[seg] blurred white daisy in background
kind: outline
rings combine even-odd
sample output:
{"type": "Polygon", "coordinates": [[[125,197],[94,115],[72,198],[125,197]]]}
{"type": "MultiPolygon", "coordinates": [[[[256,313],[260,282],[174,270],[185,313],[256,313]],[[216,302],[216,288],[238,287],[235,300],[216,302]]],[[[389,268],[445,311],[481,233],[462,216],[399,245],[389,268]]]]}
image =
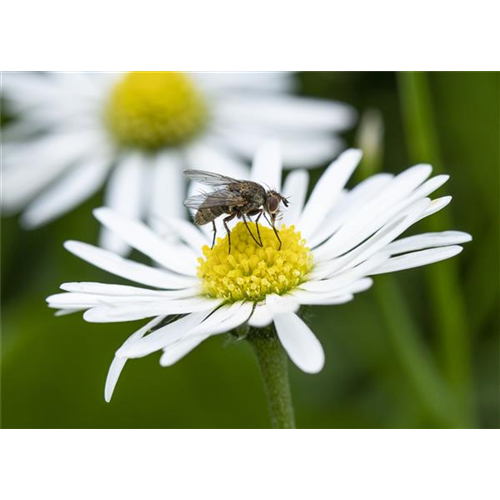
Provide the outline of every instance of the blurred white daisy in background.
{"type": "MultiPolygon", "coordinates": [[[[184,217],[185,212],[182,203],[185,193],[182,170],[193,165],[238,178],[248,177],[248,168],[242,160],[250,158],[259,143],[269,136],[281,140],[285,168],[314,167],[328,162],[343,149],[343,141],[335,134],[353,126],[355,119],[355,110],[343,103],[292,96],[294,76],[287,73],[206,73],[138,72],[134,73],[4,73],[2,95],[15,120],[3,133],[3,211],[10,214],[24,209],[21,221],[26,228],[38,227],[70,210],[92,195],[107,181],[104,204],[132,218],[143,218],[155,229],[159,218],[166,216],[184,217]]],[[[101,246],[122,254],[128,250],[126,243],[108,231],[103,231],[101,246]]]]}
{"type": "MultiPolygon", "coordinates": [[[[160,362],[162,366],[172,365],[209,337],[233,330],[243,325],[259,329],[274,323],[279,340],[293,362],[306,373],[317,373],[324,365],[324,353],[319,341],[298,314],[301,305],[329,305],[347,303],[356,294],[372,286],[371,276],[425,265],[453,257],[462,251],[460,244],[472,240],[469,234],[456,231],[423,234],[396,239],[416,222],[444,208],[451,200],[450,195],[431,201],[428,196],[446,182],[449,176],[441,175],[429,179],[432,169],[430,165],[417,165],[396,176],[384,173],[371,176],[350,191],[344,187],[362,157],[359,150],[348,150],[330,165],[316,185],[307,201],[308,175],[307,170],[296,170],[289,174],[281,190],[282,195],[290,197],[290,207],[283,215],[279,229],[283,247],[278,251],[278,241],[270,228],[261,225],[262,249],[253,241],[241,222],[231,230],[232,251],[229,255],[227,237],[219,238],[211,250],[211,233],[179,218],[168,217],[165,223],[179,237],[180,243],[168,243],[139,221],[130,219],[107,208],[96,209],[95,216],[102,224],[159,265],[154,267],[128,260],[113,253],[81,242],[69,241],[65,245],[68,250],[89,263],[125,279],[138,283],[140,287],[97,283],[65,283],[60,287],[67,292],[48,297],[48,305],[63,314],[84,311],[84,319],[90,322],[119,322],[154,318],[130,336],[117,352],[110,368],[105,389],[105,400],[110,400],[119,376],[127,360],[162,351],[160,362]]],[[[251,173],[252,179],[280,189],[282,166],[277,145],[271,142],[263,145],[256,156],[251,173]]]]}

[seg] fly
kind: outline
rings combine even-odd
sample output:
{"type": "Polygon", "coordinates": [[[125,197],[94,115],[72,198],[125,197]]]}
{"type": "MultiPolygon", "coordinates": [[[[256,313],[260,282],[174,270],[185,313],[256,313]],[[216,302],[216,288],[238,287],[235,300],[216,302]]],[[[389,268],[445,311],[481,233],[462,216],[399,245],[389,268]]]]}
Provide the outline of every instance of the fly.
{"type": "Polygon", "coordinates": [[[247,180],[238,180],[212,172],[197,170],[187,170],[183,173],[190,179],[199,183],[216,188],[214,191],[189,197],[185,200],[184,205],[189,208],[197,210],[194,219],[195,224],[200,226],[212,222],[214,232],[212,246],[215,244],[216,232],[215,219],[223,215],[228,215],[222,219],[228,236],[229,254],[231,250],[231,243],[230,232],[227,223],[236,217],[242,219],[250,235],[257,245],[263,246],[258,223],[262,214],[271,226],[279,242],[279,250],[281,249],[282,243],[275,225],[276,219],[279,214],[281,201],[287,208],[290,201],[275,190],[268,190],[259,183],[247,180]],[[258,240],[254,235],[247,222],[252,216],[256,216],[255,222],[258,240]]]}

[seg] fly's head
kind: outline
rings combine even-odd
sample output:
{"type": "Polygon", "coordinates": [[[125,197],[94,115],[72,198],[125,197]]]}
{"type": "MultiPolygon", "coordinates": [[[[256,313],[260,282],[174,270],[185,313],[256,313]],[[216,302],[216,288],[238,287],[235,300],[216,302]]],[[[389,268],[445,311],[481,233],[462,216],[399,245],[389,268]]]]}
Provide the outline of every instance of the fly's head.
{"type": "Polygon", "coordinates": [[[280,205],[282,202],[285,207],[289,207],[289,203],[288,199],[283,196],[279,193],[270,189],[266,194],[266,201],[264,205],[264,210],[268,213],[271,218],[273,225],[278,216],[280,212],[280,205]]]}

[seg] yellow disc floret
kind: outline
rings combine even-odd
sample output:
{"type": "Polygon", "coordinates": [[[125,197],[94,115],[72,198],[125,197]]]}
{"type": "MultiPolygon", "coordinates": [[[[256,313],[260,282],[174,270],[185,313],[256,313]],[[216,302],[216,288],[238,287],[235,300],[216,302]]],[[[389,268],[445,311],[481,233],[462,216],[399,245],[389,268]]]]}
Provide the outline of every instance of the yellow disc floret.
{"type": "Polygon", "coordinates": [[[125,75],[114,88],[105,111],[105,120],[108,128],[119,145],[149,150],[154,150],[183,143],[195,136],[206,123],[207,115],[205,103],[188,75],[176,72],[133,72],[125,75]]]}
{"type": "MultiPolygon", "coordinates": [[[[294,226],[280,228],[279,235],[282,241],[282,247],[278,251],[279,243],[272,229],[259,225],[263,247],[257,246],[243,223],[239,223],[231,232],[231,251],[229,255],[227,237],[219,238],[211,250],[207,245],[203,249],[204,258],[199,258],[198,276],[202,283],[203,292],[210,297],[223,298],[229,302],[243,300],[258,302],[262,300],[269,294],[285,294],[305,281],[312,267],[312,255],[294,226]]],[[[250,228],[255,236],[257,236],[255,224],[251,223],[250,228]]]]}

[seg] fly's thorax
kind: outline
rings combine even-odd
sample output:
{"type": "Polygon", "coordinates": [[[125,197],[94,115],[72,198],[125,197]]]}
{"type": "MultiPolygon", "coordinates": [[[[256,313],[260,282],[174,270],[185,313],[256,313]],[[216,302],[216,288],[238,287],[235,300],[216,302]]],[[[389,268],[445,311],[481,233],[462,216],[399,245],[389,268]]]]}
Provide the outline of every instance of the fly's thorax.
{"type": "Polygon", "coordinates": [[[252,211],[258,210],[264,207],[265,201],[265,194],[263,195],[259,192],[254,192],[246,196],[247,202],[243,208],[242,206],[242,212],[245,213],[254,212],[252,211]]]}
{"type": "Polygon", "coordinates": [[[266,192],[263,186],[257,183],[250,181],[244,181],[237,184],[229,185],[227,188],[238,193],[242,197],[246,200],[245,211],[246,212],[250,210],[258,209],[264,205],[266,198],[266,192]]]}

